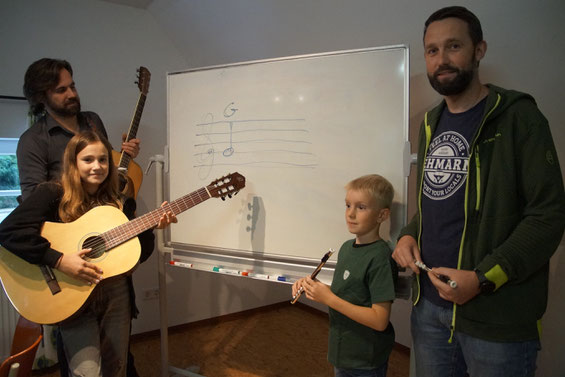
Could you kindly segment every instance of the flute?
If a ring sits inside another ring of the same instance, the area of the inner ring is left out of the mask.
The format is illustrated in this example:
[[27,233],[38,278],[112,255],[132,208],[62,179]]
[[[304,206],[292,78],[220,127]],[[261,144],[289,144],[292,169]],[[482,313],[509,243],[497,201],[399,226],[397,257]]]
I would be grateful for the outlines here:
[[[315,279],[315,278],[321,270],[322,268],[330,257],[334,252],[334,250],[330,248],[328,252],[322,257],[321,261],[317,267],[311,275],[311,279]],[[300,287],[300,288],[297,292],[292,298],[293,299],[289,302],[294,305],[304,291],[304,287]]]

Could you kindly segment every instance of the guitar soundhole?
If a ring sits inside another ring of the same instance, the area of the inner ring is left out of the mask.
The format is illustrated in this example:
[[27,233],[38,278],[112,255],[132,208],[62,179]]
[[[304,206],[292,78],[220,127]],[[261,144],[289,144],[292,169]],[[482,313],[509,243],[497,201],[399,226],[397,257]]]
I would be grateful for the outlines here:
[[92,250],[85,256],[90,259],[96,259],[101,257],[105,254],[106,249],[104,241],[101,237],[97,236],[91,236],[86,239],[83,244],[83,249],[91,248]]

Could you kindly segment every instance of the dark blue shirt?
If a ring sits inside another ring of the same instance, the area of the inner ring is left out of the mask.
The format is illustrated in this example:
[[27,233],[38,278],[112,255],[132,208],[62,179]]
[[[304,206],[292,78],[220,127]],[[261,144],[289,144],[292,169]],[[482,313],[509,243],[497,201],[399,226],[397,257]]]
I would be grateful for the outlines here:
[[[427,152],[424,168],[424,176],[422,202],[422,233],[421,242],[422,260],[429,267],[442,267],[457,268],[460,243],[464,225],[465,216],[464,212],[465,190],[468,167],[468,159],[471,152],[472,141],[481,120],[486,102],[486,98],[467,111],[462,113],[450,113],[446,105],[442,114]],[[442,299],[425,272],[421,275],[421,283],[422,293],[425,298],[437,305],[448,307],[453,304]]]

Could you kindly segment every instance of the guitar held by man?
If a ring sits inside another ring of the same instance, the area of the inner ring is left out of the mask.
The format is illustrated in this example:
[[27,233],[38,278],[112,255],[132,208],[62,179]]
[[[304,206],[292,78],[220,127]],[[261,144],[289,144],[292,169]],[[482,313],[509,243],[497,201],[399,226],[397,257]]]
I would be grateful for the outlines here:
[[[122,150],[121,152],[112,151],[114,161],[118,169],[120,180],[120,191],[127,197],[136,198],[142,182],[143,174],[141,167],[135,162],[129,154]],[[136,138],[149,87],[151,74],[146,67],[140,66],[137,71],[138,73],[138,79],[137,83],[140,93],[139,97],[130,126],[128,132],[123,141],[126,142]]]

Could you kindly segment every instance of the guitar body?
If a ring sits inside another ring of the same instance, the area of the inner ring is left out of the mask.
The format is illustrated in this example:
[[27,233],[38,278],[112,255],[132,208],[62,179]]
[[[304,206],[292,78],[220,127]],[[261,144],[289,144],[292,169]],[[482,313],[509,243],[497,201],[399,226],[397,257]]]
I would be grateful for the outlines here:
[[[124,180],[123,187],[120,187],[120,191],[127,197],[130,197],[136,199],[143,179],[143,172],[141,168],[134,160],[130,160],[128,166],[126,175],[122,176],[120,172],[120,181]],[[119,167],[119,162],[121,157],[121,153],[114,150],[112,150],[112,155],[115,165]]]
[[[42,324],[55,324],[68,318],[79,310],[84,304],[95,287],[82,281],[76,280],[57,270],[53,269],[55,275],[61,291],[53,295],[47,285],[39,266],[27,262],[0,246],[0,276],[5,292],[15,308],[22,316],[31,321]],[[100,206],[91,210],[75,221],[70,223],[59,223],[45,222],[41,233],[43,237],[50,241],[52,248],[61,252],[66,255],[75,253],[83,249],[83,243],[90,237],[96,236],[128,221],[127,217],[117,208],[109,206]],[[131,271],[138,263],[141,251],[140,243],[136,236],[104,253],[98,257],[86,258],[90,262],[96,264],[102,269],[104,279],[120,275]]]

